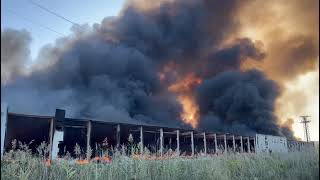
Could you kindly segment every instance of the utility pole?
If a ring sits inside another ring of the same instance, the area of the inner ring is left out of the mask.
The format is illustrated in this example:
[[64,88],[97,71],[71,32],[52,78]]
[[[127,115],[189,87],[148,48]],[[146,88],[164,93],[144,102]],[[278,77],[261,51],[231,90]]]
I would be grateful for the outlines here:
[[306,118],[311,117],[309,116],[299,116],[303,119],[299,122],[303,124],[304,128],[306,141],[309,142],[310,140],[309,130],[308,127],[308,123],[312,122]]

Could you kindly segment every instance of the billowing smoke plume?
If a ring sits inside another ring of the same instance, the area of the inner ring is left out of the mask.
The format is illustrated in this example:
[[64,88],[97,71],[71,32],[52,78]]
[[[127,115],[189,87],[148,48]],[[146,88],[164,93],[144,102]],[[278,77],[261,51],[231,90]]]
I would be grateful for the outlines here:
[[[251,33],[253,39],[257,38],[263,40],[268,56],[264,62],[258,65],[264,70],[267,75],[280,82],[291,80],[304,73],[315,70],[315,68],[319,68],[317,57],[319,57],[319,1],[309,0],[301,1],[297,0],[293,0],[289,3],[282,1],[271,0],[269,1],[252,1],[244,6],[238,11],[239,21],[241,21],[243,34],[250,35]],[[265,7],[262,9],[259,7]]]
[[[242,71],[240,66],[248,60],[260,62],[267,56],[260,43],[245,37],[230,38],[238,29],[238,24],[235,20],[235,13],[240,6],[239,1],[174,0],[176,1],[164,1],[155,5],[148,4],[142,5],[138,4],[134,1],[127,3],[119,16],[105,19],[87,30],[77,31],[71,36],[57,41],[56,46],[45,46],[40,53],[37,62],[30,74],[17,76],[9,80],[5,86],[1,85],[1,98],[9,103],[12,111],[28,113],[53,114],[55,108],[63,108],[67,110],[67,116],[80,117],[88,117],[115,121],[142,122],[157,124],[189,126],[183,119],[181,115],[194,106],[198,107],[190,117],[190,119],[199,121],[197,128],[233,132],[250,133],[255,132],[282,135],[282,130],[274,114],[274,104],[279,92],[277,84],[271,80],[267,79],[262,72],[255,70]],[[5,37],[9,30],[5,30],[1,36]],[[289,130],[286,134],[292,135]],[[196,79],[191,81],[189,77]],[[188,102],[188,108],[184,103]]]
[[7,30],[3,32],[1,32],[1,84],[4,84],[7,80],[11,79],[20,74],[23,74],[25,69],[26,64],[29,59],[29,44],[31,40],[31,38],[28,32],[25,31]]
[[206,80],[198,87],[197,92],[198,100],[202,116],[200,123],[200,127],[207,129],[213,129],[217,131],[231,131],[237,133],[247,132],[249,133],[258,132],[268,134],[279,134],[281,131],[273,114],[274,110],[274,102],[279,92],[276,84],[272,80],[267,80],[261,72],[254,70],[245,72],[235,71],[229,71],[221,73],[214,77]]
[[285,121],[286,122],[281,125],[282,129],[282,133],[287,137],[291,139],[295,139],[295,138],[292,133],[293,130],[292,127],[294,123],[294,120],[291,118],[290,118]]

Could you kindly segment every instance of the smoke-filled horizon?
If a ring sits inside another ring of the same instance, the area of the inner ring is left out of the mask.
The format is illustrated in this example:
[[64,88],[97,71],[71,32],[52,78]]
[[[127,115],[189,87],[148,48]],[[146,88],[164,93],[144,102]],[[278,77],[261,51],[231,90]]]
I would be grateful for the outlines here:
[[[291,119],[284,123],[277,117],[276,106],[283,90],[282,82],[288,78],[285,73],[274,71],[274,76],[270,75],[271,68],[265,65],[267,60],[276,67],[281,67],[278,62],[274,64],[269,58],[275,58],[275,53],[269,54],[269,46],[265,47],[265,42],[241,34],[243,27],[237,16],[248,4],[238,1],[227,1],[166,0],[156,4],[151,4],[146,1],[128,1],[118,16],[105,18],[102,22],[91,27],[74,28],[74,32],[71,36],[58,39],[54,45],[43,46],[35,63],[28,69],[30,35],[25,31],[6,29],[1,32],[1,100],[8,102],[12,111],[39,114],[52,114],[55,108],[66,109],[68,117],[82,117],[125,122],[139,122],[180,126],[188,126],[199,129],[247,134],[260,133],[285,136],[294,139]],[[288,63],[287,56],[304,60],[319,54],[313,39],[304,34],[293,38],[288,37],[283,43],[292,42],[280,57]],[[295,75],[313,67],[307,59],[303,71],[289,62]]]

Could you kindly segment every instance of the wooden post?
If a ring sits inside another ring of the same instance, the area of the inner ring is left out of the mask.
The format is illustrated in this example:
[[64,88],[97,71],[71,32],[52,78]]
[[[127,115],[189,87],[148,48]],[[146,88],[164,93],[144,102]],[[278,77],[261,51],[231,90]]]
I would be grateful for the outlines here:
[[204,153],[207,154],[207,147],[206,138],[206,134],[204,131],[203,135],[204,147]]
[[[90,147],[91,132],[91,125],[92,127],[91,121],[88,121],[87,127],[87,153],[88,151]],[[87,159],[89,160],[91,158],[88,153],[87,154]]]
[[163,154],[163,130],[164,129],[160,128],[160,156],[164,155]]
[[140,126],[140,153],[143,154],[143,150],[144,146],[143,141],[143,126]]
[[215,153],[219,152],[218,151],[217,142],[217,136],[215,132],[214,136],[214,140],[215,148]]
[[52,118],[51,120],[50,118],[50,123],[49,138],[49,158],[51,161],[52,157],[52,151],[53,143],[54,129],[54,118]]
[[243,152],[243,139],[241,135],[240,138],[240,146],[241,150],[240,148],[242,154]]
[[177,143],[177,147],[176,151],[179,157],[180,153],[180,148],[179,135],[179,130],[176,131],[176,137],[177,135],[176,139]]
[[116,147],[119,148],[120,146],[120,124],[118,124],[116,128]]
[[194,142],[193,131],[191,131],[191,144],[192,156],[194,156]]
[[248,149],[248,153],[252,152],[250,150],[250,144],[249,137],[247,137],[247,142],[248,146],[247,144]]
[[235,139],[234,135],[232,136],[233,140],[233,151],[236,152],[236,148]]
[[225,148],[224,149],[226,153],[227,151],[227,138],[225,133],[224,135],[224,142]]

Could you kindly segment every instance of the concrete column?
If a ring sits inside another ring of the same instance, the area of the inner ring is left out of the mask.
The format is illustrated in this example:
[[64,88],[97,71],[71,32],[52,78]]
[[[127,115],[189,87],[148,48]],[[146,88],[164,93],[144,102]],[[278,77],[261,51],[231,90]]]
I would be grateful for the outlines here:
[[163,154],[163,130],[164,129],[160,128],[160,156],[164,155]]
[[193,131],[191,131],[191,144],[192,156],[194,156],[194,142]]
[[225,133],[224,135],[224,142],[225,148],[224,149],[226,153],[227,151],[227,138]]
[[176,151],[179,156],[180,154],[180,147],[179,134],[179,130],[176,131],[176,137],[177,135],[176,139],[177,143],[177,147]]
[[[87,152],[89,150],[90,146],[91,133],[92,125],[91,121],[88,121],[87,128]],[[90,158],[88,152],[87,154],[87,159],[89,160],[91,157]]]
[[118,124],[116,128],[116,147],[119,148],[120,146],[120,124]]
[[143,126],[140,126],[140,153],[143,154],[143,149],[144,147],[143,138],[144,140],[143,135]]
[[[91,121],[88,121],[87,128],[87,152],[89,151],[88,150],[92,147],[90,147],[91,133],[92,126]],[[85,153],[87,154],[87,159],[89,160],[91,158],[88,153]]]
[[301,151],[301,145],[299,141],[298,144],[299,149],[298,147],[299,151]]
[[253,149],[255,154],[256,150],[256,139],[254,137],[253,142],[254,140],[253,147],[254,145]]
[[214,139],[215,149],[215,153],[219,152],[218,151],[217,142],[217,136],[218,135],[214,134]]
[[240,148],[242,154],[243,152],[243,139],[241,135],[240,137]]
[[249,138],[248,136],[247,141],[248,153],[252,152],[250,150],[250,143]]
[[58,155],[59,150],[58,145],[60,141],[63,141],[64,137],[64,132],[62,131],[55,130],[54,132],[53,141],[52,150],[52,154],[51,158],[54,159],[56,159]]
[[204,131],[203,135],[204,147],[204,153],[207,154],[207,147],[206,138],[206,134]]
[[232,136],[233,144],[233,151],[236,152],[236,148],[235,139],[234,135]]
[[49,137],[49,159],[52,159],[52,153],[53,139],[55,129],[54,126],[55,123],[53,122],[55,121],[53,117],[50,121]]
[[1,159],[2,159],[4,151],[5,139],[7,126],[8,114],[8,107],[7,103],[1,103]]

